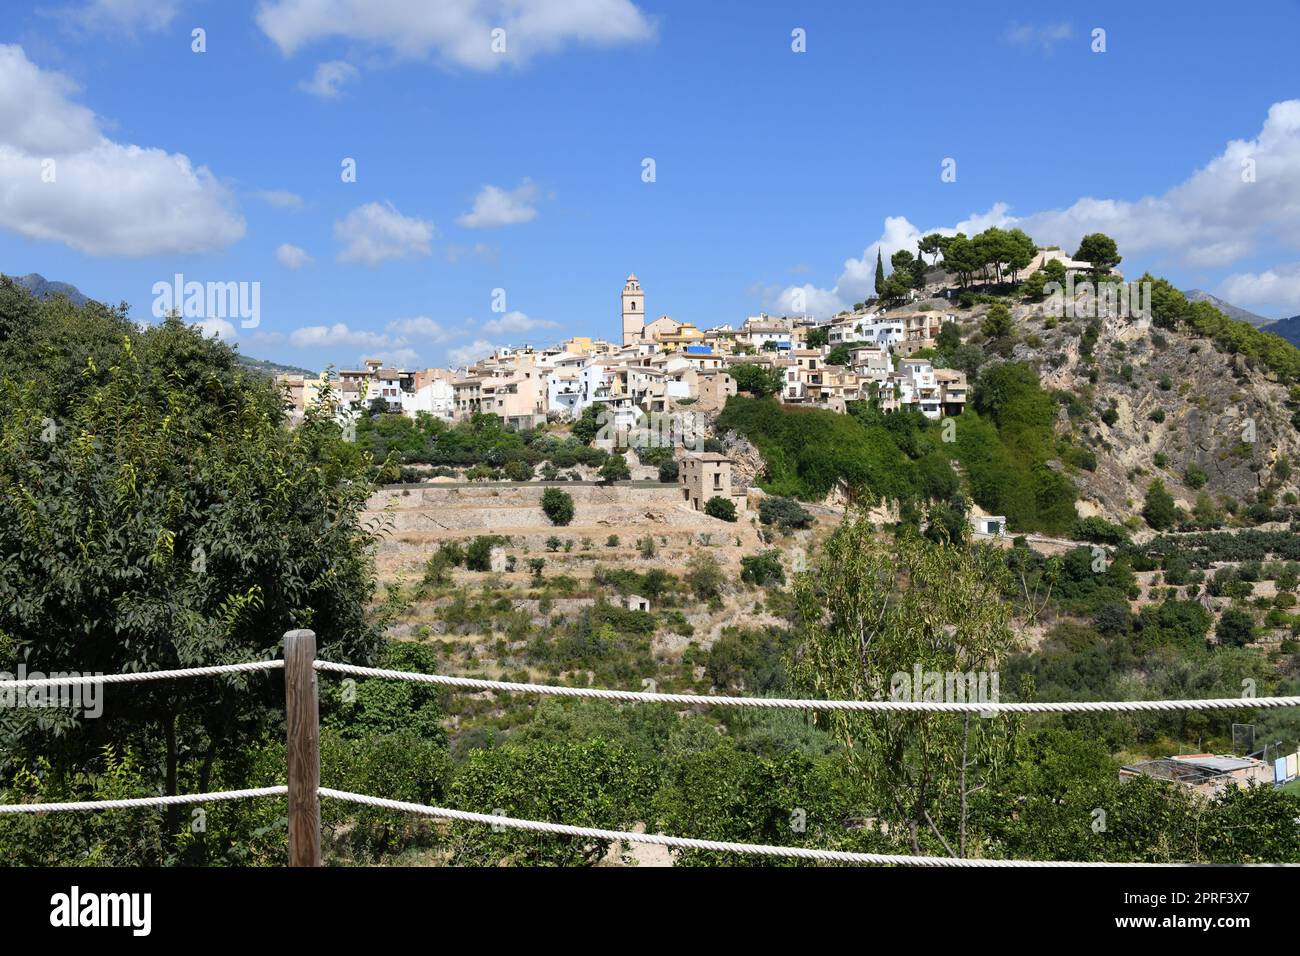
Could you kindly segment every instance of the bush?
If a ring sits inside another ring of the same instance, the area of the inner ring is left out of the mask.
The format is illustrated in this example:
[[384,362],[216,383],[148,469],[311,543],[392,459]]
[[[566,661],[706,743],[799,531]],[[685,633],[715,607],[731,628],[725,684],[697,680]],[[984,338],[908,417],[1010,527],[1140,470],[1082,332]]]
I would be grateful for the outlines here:
[[541,501],[542,509],[552,524],[561,526],[568,525],[574,517],[575,509],[572,496],[566,492],[556,488],[547,488],[543,494]]
[[689,561],[684,578],[686,583],[699,600],[708,600],[720,596],[724,579],[721,569],[715,557],[706,551],[697,552]]
[[506,479],[511,481],[526,482],[532,480],[534,472],[533,466],[524,460],[516,459],[506,463],[503,469],[503,473]]
[[743,557],[741,561],[742,572],[741,581],[762,587],[771,584],[785,584],[785,573],[779,557],[779,552],[775,550],[769,550],[753,556]]
[[761,524],[774,525],[783,530],[809,527],[812,521],[812,514],[794,499],[780,496],[766,496],[760,501],[759,514]]
[[677,460],[669,460],[659,464],[658,475],[658,480],[662,483],[674,483],[678,481],[679,475],[679,466]]
[[1103,544],[1114,545],[1121,545],[1128,543],[1128,533],[1122,526],[1107,521],[1099,516],[1090,516],[1076,521],[1074,528],[1073,535],[1077,539]]
[[607,483],[611,483],[621,480],[628,480],[631,476],[630,469],[623,455],[616,454],[610,456],[601,467],[599,471],[600,478]]
[[473,571],[486,572],[491,570],[491,551],[496,546],[504,543],[507,539],[502,536],[492,535],[475,537],[471,543],[465,548],[464,557],[464,564],[467,569]]
[[1163,530],[1173,526],[1178,519],[1179,513],[1174,501],[1161,480],[1157,479],[1151,483],[1146,494],[1141,514],[1151,528],[1158,530]]
[[729,499],[718,496],[713,496],[706,502],[704,511],[708,516],[730,522],[737,522],[737,513],[735,504]]
[[1255,625],[1252,616],[1247,612],[1234,608],[1229,608],[1223,612],[1215,631],[1218,642],[1221,646],[1240,647],[1254,640]]

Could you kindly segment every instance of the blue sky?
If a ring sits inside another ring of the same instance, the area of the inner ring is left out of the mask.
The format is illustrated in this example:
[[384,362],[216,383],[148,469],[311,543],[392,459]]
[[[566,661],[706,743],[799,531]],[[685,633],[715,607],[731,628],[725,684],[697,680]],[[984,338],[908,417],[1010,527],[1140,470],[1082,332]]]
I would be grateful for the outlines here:
[[[181,272],[188,281],[260,282],[260,325],[208,322],[248,354],[316,368],[379,354],[408,365],[444,364],[498,344],[547,343],[571,334],[618,335],[621,283],[634,270],[646,289],[648,311],[707,326],[786,306],[801,286],[814,312],[861,300],[878,243],[887,256],[921,231],[1014,222],[1042,242],[1069,244],[1096,228],[1116,235],[1130,276],[1146,268],[1272,317],[1300,313],[1300,87],[1293,66],[1298,4],[1182,4],[1176,17],[1154,5],[1092,3],[1086,15],[1034,4],[685,3],[647,0],[89,0],[23,6],[10,0],[0,38],[0,271],[67,280],[98,299],[130,302],[136,318],[150,317],[154,284]],[[491,52],[491,30],[504,26],[506,52]],[[956,160],[956,182],[940,181],[943,159]],[[40,181],[41,161],[55,159],[56,181]],[[342,182],[341,162],[356,159],[356,182]],[[792,51],[794,29],[806,30],[806,53]],[[1092,52],[1094,28],[1105,29],[1105,52]],[[206,52],[192,51],[194,28],[205,30]],[[506,314],[493,311],[493,290],[504,289]],[[644,159],[654,159],[655,182],[643,182]]]

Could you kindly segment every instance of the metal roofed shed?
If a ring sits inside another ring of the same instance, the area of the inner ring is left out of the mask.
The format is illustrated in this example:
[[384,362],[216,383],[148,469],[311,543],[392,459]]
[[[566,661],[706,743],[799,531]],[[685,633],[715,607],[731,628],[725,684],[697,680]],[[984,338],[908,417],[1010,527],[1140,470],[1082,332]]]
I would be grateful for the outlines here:
[[1125,779],[1140,775],[1180,783],[1208,797],[1230,786],[1245,786],[1251,783],[1273,783],[1273,769],[1263,761],[1253,758],[1227,755],[1197,754],[1159,758],[1121,767],[1120,778]]

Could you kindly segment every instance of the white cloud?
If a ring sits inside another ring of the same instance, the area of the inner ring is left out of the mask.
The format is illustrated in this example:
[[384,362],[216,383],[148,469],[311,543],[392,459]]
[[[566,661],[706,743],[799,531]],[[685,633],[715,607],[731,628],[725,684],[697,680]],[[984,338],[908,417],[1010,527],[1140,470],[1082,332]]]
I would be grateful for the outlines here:
[[449,349],[447,354],[449,363],[453,366],[468,366],[479,359],[489,356],[499,347],[491,342],[484,339],[478,339],[468,345],[453,349]]
[[[302,48],[334,37],[378,46],[403,59],[431,59],[443,64],[491,71],[506,63],[519,65],[538,55],[553,53],[573,44],[605,46],[648,41],[654,37],[654,24],[629,0],[440,0],[436,3],[425,0],[267,0],[257,9],[256,22],[286,56]],[[505,52],[493,52],[493,29],[504,29]]]
[[303,248],[286,243],[280,245],[276,251],[276,259],[281,266],[292,271],[296,271],[314,263],[313,259]]
[[344,85],[354,81],[360,76],[356,67],[344,61],[328,61],[318,65],[312,79],[298,84],[299,89],[324,99],[333,99],[338,97]]
[[331,326],[321,325],[301,327],[292,331],[289,336],[290,343],[299,348],[322,347],[355,346],[381,348],[390,344],[387,336],[378,333],[352,329],[344,323],[337,323]]
[[398,348],[400,349],[374,351],[367,353],[366,358],[380,359],[387,367],[404,368],[410,368],[422,364],[419,354],[413,349],[407,348]]
[[[1100,231],[1114,237],[1127,264],[1139,260],[1152,265],[1169,262],[1199,269],[1226,268],[1263,246],[1280,245],[1300,249],[1300,99],[1274,103],[1255,139],[1230,141],[1221,153],[1163,194],[1134,200],[1085,197],[1065,208],[1045,210],[1022,216],[1013,216],[1007,203],[999,203],[953,226],[918,229],[903,217],[887,217],[881,237],[866,248],[862,258],[847,260],[835,286],[829,289],[791,286],[777,296],[777,303],[790,303],[796,288],[804,288],[811,313],[814,300],[833,312],[873,293],[876,248],[882,248],[884,260],[900,247],[915,251],[916,237],[932,232],[973,234],[991,226],[1022,228],[1041,245],[1058,245],[1072,252],[1085,234]],[[1284,292],[1284,281],[1272,285]]]
[[343,219],[335,223],[333,230],[334,237],[345,245],[336,258],[342,263],[360,263],[373,266],[390,259],[402,259],[430,255],[431,243],[437,232],[433,222],[404,216],[389,202],[372,202],[353,210]]
[[534,319],[519,311],[513,311],[505,314],[500,318],[487,321],[482,325],[482,331],[488,335],[496,337],[513,334],[525,333],[540,329],[558,328],[558,323],[548,320]]
[[230,322],[224,319],[213,317],[194,323],[202,332],[206,336],[215,337],[223,341],[228,341],[237,337],[236,327]]
[[87,0],[78,6],[66,8],[61,11],[67,20],[82,28],[133,34],[138,31],[152,32],[167,29],[179,11],[179,0]]
[[1300,262],[1276,266],[1261,273],[1239,273],[1228,276],[1221,284],[1219,291],[1220,296],[1236,305],[1261,305],[1280,306],[1288,310],[1300,310]]
[[1040,49],[1046,52],[1051,52],[1057,44],[1072,38],[1074,34],[1073,26],[1070,22],[1064,21],[1052,24],[1034,25],[1015,23],[1010,24],[1005,35],[1006,42],[1016,46]]
[[446,258],[449,263],[455,264],[466,258],[472,258],[482,262],[494,264],[498,261],[498,249],[487,243],[477,242],[470,246],[462,246],[454,244],[448,244],[446,248]]
[[410,368],[421,363],[421,346],[443,344],[461,333],[449,329],[429,317],[418,316],[388,322],[383,333],[353,328],[344,323],[301,327],[292,331],[288,338],[291,345],[301,348],[328,348],[351,347],[363,349],[367,357],[381,359],[388,364]]
[[305,207],[305,200],[299,195],[287,190],[263,190],[253,193],[255,198],[275,208],[297,211]]
[[456,222],[467,228],[494,228],[531,221],[537,216],[537,210],[533,204],[537,195],[537,187],[526,178],[515,190],[507,191],[492,185],[485,185],[476,196],[472,210],[458,217]]
[[245,236],[245,225],[228,190],[204,166],[194,167],[185,155],[111,141],[101,133],[99,119],[89,110],[68,100],[76,87],[63,75],[43,70],[28,60],[21,46],[0,44],[0,183],[0,227],[32,239],[57,241],[93,256],[139,256],[211,252],[227,247]]
[[422,316],[391,321],[386,327],[395,345],[402,345],[413,340],[440,343],[454,337],[457,333],[449,330],[431,318]]

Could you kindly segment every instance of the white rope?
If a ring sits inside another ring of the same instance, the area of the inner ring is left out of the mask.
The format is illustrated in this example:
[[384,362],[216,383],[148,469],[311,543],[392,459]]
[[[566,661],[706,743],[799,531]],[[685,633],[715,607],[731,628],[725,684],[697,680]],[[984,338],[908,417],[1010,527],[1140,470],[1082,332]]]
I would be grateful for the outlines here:
[[287,785],[196,794],[188,794],[112,800],[57,803],[0,804],[0,814],[37,814],[53,812],[68,812],[93,811],[225,801],[266,796],[285,796],[288,791]]
[[202,677],[226,674],[282,669],[284,665],[283,659],[159,671],[147,671],[117,674],[0,681],[0,688],[26,688],[72,686],[125,683],[181,678]]
[[839,711],[906,711],[993,714],[1000,713],[1077,713],[1081,712],[1243,709],[1300,706],[1300,696],[1201,699],[1153,701],[1009,702],[937,702],[929,701],[789,699],[654,693],[507,682],[370,668],[317,660],[316,669],[363,677],[399,680],[485,690],[531,693],[546,695],[655,703]]
[[1169,863],[1135,863],[980,859],[871,853],[727,842],[574,826],[443,808],[380,798],[321,787],[318,795],[374,807],[432,817],[493,826],[611,841],[657,845],[677,848],[815,860],[843,863],[932,867],[1018,868],[1023,867],[1085,867],[1198,866],[1207,864]]

